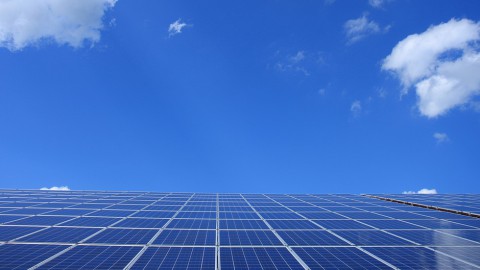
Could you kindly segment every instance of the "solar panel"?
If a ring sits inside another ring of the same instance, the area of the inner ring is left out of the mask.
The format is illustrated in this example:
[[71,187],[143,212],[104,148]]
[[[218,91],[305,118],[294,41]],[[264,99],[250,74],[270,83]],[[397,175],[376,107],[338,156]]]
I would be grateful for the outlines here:
[[17,269],[26,269],[30,268],[56,254],[61,251],[66,249],[69,246],[51,245],[45,245],[23,244],[9,244],[5,245],[0,245],[0,269],[10,270]]
[[215,248],[207,247],[153,247],[149,247],[135,263],[131,269],[214,269],[216,264],[215,263],[216,259]]
[[69,269],[123,269],[136,255],[141,249],[140,247],[124,246],[77,246],[42,265],[38,269],[56,269],[60,270]]
[[479,208],[480,195],[409,196],[397,195],[381,195],[395,199],[413,199],[412,203],[399,203],[366,196],[346,194],[204,194],[182,193],[127,192],[0,190],[0,269],[27,269],[31,267],[41,269],[224,269],[384,269],[458,268],[459,269],[480,268],[480,219],[466,215],[442,211],[411,205],[415,203],[435,205],[451,209],[470,210]]

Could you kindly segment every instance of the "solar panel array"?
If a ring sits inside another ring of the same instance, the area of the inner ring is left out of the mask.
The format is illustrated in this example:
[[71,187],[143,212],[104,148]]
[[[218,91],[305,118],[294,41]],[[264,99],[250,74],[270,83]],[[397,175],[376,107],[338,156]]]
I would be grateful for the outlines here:
[[[283,194],[222,194],[67,191],[0,190],[0,269],[265,269],[480,269],[480,219],[476,218],[390,202],[359,195]],[[438,201],[436,196],[384,195],[406,200],[429,201],[444,204],[456,204],[460,201],[468,201],[470,211],[478,211],[478,195],[444,195]]]
[[423,194],[395,194],[391,195],[387,195],[388,198],[412,203],[416,203],[428,206],[436,207],[445,209],[449,209],[454,211],[458,211],[480,215],[480,196],[471,194],[462,194],[458,195],[446,194],[435,194],[427,196]]

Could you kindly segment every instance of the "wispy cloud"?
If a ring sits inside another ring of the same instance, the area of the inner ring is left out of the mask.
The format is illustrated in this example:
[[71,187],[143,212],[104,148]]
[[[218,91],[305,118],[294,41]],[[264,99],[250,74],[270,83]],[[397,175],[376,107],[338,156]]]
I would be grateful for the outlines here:
[[480,41],[480,23],[465,19],[459,20],[453,19],[448,22],[430,27],[424,33],[410,35],[398,43],[393,49],[390,55],[385,58],[382,69],[393,72],[400,80],[404,88],[403,93],[405,95],[412,86],[416,89],[418,108],[421,114],[429,118],[434,118],[445,114],[451,109],[470,103],[475,95],[480,95],[480,53],[478,45]]
[[280,52],[276,53],[279,59],[274,66],[276,70],[283,71],[291,71],[303,73],[306,77],[310,75],[310,73],[308,69],[307,66],[312,66],[312,62],[316,61],[320,62],[320,58],[316,59],[311,55],[304,51],[300,50],[295,53],[285,56],[280,54]]
[[181,33],[184,28],[193,26],[184,22],[183,23],[181,19],[179,19],[169,25],[168,32],[170,37]]
[[351,104],[350,109],[351,113],[356,117],[360,115],[362,111],[362,105],[360,100],[356,100]]
[[450,141],[449,140],[449,138],[447,134],[445,133],[437,133],[439,132],[435,133],[434,132],[433,136],[436,141],[438,144],[442,143]]
[[345,32],[347,40],[347,44],[353,44],[370,35],[389,31],[389,26],[382,28],[378,23],[373,20],[369,19],[367,14],[365,14],[358,18],[349,20],[345,22],[344,27]]
[[385,2],[385,0],[369,0],[368,3],[369,1],[369,5],[375,8],[381,8]]
[[437,190],[435,189],[430,189],[424,188],[417,191],[405,191],[401,193],[403,194],[438,194]]
[[43,41],[55,42],[60,45],[68,45],[77,48],[83,46],[85,42],[89,42],[93,44],[99,41],[101,36],[100,32],[104,26],[102,21],[106,11],[114,7],[117,0],[99,0],[77,1],[73,3],[69,1],[35,0],[36,1],[24,0],[17,0],[13,1],[0,1],[0,47],[4,47],[12,51],[20,50],[31,45],[36,45]]
[[40,190],[58,191],[70,191],[70,188],[67,186],[54,186],[49,188],[45,187],[41,188]]

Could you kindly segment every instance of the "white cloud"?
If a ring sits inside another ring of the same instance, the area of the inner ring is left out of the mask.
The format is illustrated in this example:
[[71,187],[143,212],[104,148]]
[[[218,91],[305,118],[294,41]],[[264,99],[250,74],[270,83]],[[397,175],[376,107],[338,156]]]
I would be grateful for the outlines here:
[[416,191],[405,191],[401,193],[403,194],[438,194],[437,190],[435,189],[428,189],[424,188],[420,190],[415,192]]
[[116,0],[35,0],[0,0],[0,47],[4,47],[12,51],[20,50],[30,45],[35,45],[42,41],[53,41],[60,45],[67,44],[76,48],[80,47],[87,41],[93,44],[100,40],[100,31],[103,27],[102,19],[106,11],[114,7]]
[[357,116],[362,112],[362,108],[361,101],[357,100],[353,102],[350,108],[350,111],[354,114],[352,115]]
[[405,95],[413,85],[416,89],[418,109],[422,115],[432,118],[442,115],[454,108],[470,102],[473,96],[480,94],[480,53],[477,46],[480,39],[480,24],[467,19],[458,20],[453,19],[448,22],[431,27],[421,34],[413,34],[398,43],[393,49],[390,55],[385,58],[381,69],[391,71],[398,76],[404,88],[403,92]]
[[182,33],[182,30],[186,27],[191,26],[189,25],[181,20],[182,19],[179,19],[174,22],[170,24],[168,30],[169,36],[173,36]]
[[[310,73],[306,66],[310,66],[313,59],[313,58],[312,54],[307,57],[307,52],[301,50],[294,53],[296,54],[290,55],[285,56],[287,57],[281,57],[284,59],[280,59],[274,66],[277,70],[285,72],[286,71],[293,71],[302,73],[306,76],[310,76]],[[277,51],[277,55],[281,54]]]
[[445,133],[437,133],[439,132],[435,133],[434,132],[433,136],[437,143],[441,143],[449,141],[449,138],[447,134]]
[[381,8],[385,2],[385,0],[369,0],[368,3],[369,1],[369,5],[375,8]]
[[368,19],[368,17],[365,13],[364,15],[356,19],[352,19],[345,22],[344,27],[347,39],[349,44],[352,44],[370,35],[382,32],[388,31],[389,27],[382,29],[377,22]]
[[58,186],[54,186],[49,188],[45,187],[41,188],[40,190],[59,191],[70,191],[70,188],[67,186],[62,186],[56,187]]

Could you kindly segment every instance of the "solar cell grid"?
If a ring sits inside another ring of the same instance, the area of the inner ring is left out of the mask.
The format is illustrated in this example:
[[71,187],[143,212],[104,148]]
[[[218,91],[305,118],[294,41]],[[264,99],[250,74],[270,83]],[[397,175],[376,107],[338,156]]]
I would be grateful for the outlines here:
[[214,269],[216,257],[215,254],[215,248],[193,247],[149,247],[134,264],[131,269]]
[[[12,191],[0,191],[0,213],[0,225],[0,242],[16,240],[0,246],[55,246],[62,242],[62,249],[30,262],[34,265],[76,243],[80,245],[57,257],[49,259],[42,267],[65,268],[103,269],[118,260],[120,269],[131,263],[133,269],[176,269],[197,267],[207,269],[215,268],[217,257],[224,269],[248,267],[252,269],[264,269],[273,267],[288,269],[302,266],[302,259],[310,269],[346,269],[357,268],[378,269],[389,268],[377,256],[393,265],[407,268],[422,265],[416,261],[409,263],[404,262],[413,251],[419,251],[422,262],[436,261],[438,267],[466,269],[471,266],[461,260],[474,264],[479,264],[476,254],[480,251],[480,221],[470,217],[405,205],[357,195],[255,194],[214,194],[80,191],[76,192]],[[434,203],[438,206],[454,206],[460,209],[479,207],[479,200],[472,196],[414,196],[417,202]],[[106,248],[110,246],[128,248],[135,246],[135,252],[113,251],[116,255],[103,261],[95,254],[106,252],[103,248],[94,253],[87,250],[80,252],[79,247]],[[390,254],[390,248],[399,248],[397,258]],[[79,255],[90,267],[80,265]],[[132,261],[142,247],[142,254]],[[12,226],[16,221],[25,224]],[[130,259],[121,259],[122,253]],[[376,255],[371,249],[383,256]]]
[[380,261],[356,248],[350,247],[294,247],[293,249],[308,266],[312,269],[330,269],[334,270],[339,269],[391,269],[391,267],[385,264]]
[[308,231],[303,230],[299,231],[290,230],[288,231],[283,231],[279,230],[277,232],[288,245],[295,246],[346,246],[350,244],[346,242],[340,238],[327,231],[320,230]]
[[75,243],[79,242],[84,239],[99,231],[99,228],[80,228],[58,227],[52,227],[32,234],[28,236],[17,239],[16,242],[54,243]]
[[0,226],[0,241],[10,241],[12,240],[40,230],[44,229],[44,227],[34,227],[14,226]]
[[423,247],[385,247],[381,248],[375,247],[367,247],[366,250],[395,266],[401,269],[446,269],[479,269],[455,259],[433,251]]
[[222,248],[220,249],[221,255],[221,268],[224,269],[305,269],[286,248]]
[[140,247],[116,246],[77,246],[37,268],[38,269],[57,269],[61,270],[68,269],[123,269],[136,255],[141,249]]
[[220,230],[220,245],[231,246],[239,245],[248,246],[261,246],[282,245],[281,241],[270,231],[266,230]]
[[154,240],[153,245],[190,245],[211,246],[215,246],[216,234],[216,230],[163,230],[158,237]]
[[37,264],[61,251],[69,247],[67,246],[52,245],[10,244],[5,245],[0,245],[0,269],[4,270],[23,269],[27,269]]
[[114,244],[147,244],[153,237],[158,231],[153,229],[114,229],[113,228],[104,230],[85,241],[85,243],[91,243]]

